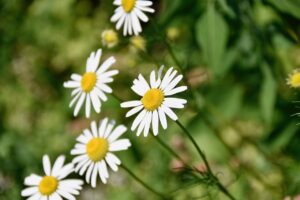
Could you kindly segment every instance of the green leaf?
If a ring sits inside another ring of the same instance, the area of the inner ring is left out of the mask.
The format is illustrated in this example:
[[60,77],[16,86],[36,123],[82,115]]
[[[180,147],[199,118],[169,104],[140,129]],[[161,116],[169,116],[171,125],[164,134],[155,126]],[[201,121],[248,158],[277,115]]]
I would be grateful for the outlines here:
[[283,12],[287,13],[294,16],[295,17],[299,19],[300,19],[300,1],[298,0],[269,0],[269,2],[275,6],[275,7]]
[[196,38],[199,45],[202,49],[207,63],[214,73],[219,75],[223,73],[225,69],[222,69],[222,64],[224,57],[225,47],[227,42],[228,36],[228,27],[225,21],[221,15],[216,11],[214,4],[208,4],[208,8],[206,12],[201,17],[196,24]]
[[262,67],[263,79],[262,85],[260,93],[260,101],[261,113],[264,120],[265,120],[269,125],[272,120],[273,112],[276,99],[276,91],[277,85],[276,87],[276,82],[269,67],[265,63]]
[[291,140],[296,133],[299,127],[298,128],[295,121],[292,121],[291,123],[287,125],[280,135],[273,141],[271,145],[271,149],[273,152],[277,152],[279,151],[288,145]]

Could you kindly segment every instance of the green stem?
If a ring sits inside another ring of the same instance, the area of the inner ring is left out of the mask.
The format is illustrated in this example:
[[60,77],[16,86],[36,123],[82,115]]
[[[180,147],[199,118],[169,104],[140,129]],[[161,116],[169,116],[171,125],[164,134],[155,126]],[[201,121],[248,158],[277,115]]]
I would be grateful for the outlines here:
[[163,141],[157,136],[155,136],[152,134],[151,134],[158,143],[163,147],[172,155],[179,160],[185,165],[188,166],[188,165],[178,154]]
[[201,150],[199,146],[189,132],[178,120],[175,121],[177,124],[183,131],[188,137],[189,139],[192,143],[196,149],[204,163],[208,171],[208,172],[212,174],[212,172],[208,162],[205,155],[202,150]]
[[179,126],[188,137],[196,149],[202,159],[203,160],[209,175],[211,176],[215,179],[216,183],[216,184],[222,193],[223,192],[229,199],[234,200],[236,199],[229,193],[229,192],[220,182],[216,176],[214,175],[212,171],[205,155],[198,145],[195,140],[186,128],[177,120],[176,121],[175,121],[177,124]]
[[167,200],[171,199],[166,197],[165,196],[151,187],[143,181],[138,177],[127,167],[123,164],[119,165],[133,178],[138,182],[145,188],[162,199]]

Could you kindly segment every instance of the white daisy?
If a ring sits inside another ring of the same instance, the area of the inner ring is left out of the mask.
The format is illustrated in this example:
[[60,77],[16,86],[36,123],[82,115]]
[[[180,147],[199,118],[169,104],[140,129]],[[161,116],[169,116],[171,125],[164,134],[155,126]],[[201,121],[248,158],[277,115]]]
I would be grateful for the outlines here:
[[72,150],[71,153],[73,155],[78,155],[73,159],[73,163],[76,165],[74,170],[82,176],[86,171],[86,183],[91,183],[92,187],[96,187],[96,182],[98,174],[100,178],[103,183],[107,183],[107,179],[109,176],[108,172],[107,165],[114,171],[118,171],[118,166],[122,162],[111,152],[114,152],[128,149],[131,145],[129,139],[118,139],[127,129],[124,125],[120,125],[113,129],[114,125],[114,122],[109,122],[108,118],[104,118],[99,124],[99,128],[98,129],[95,120],[91,124],[91,130],[85,129],[81,135],[77,139],[78,142]]
[[98,49],[96,53],[92,52],[87,60],[86,67],[86,72],[82,76],[78,74],[71,74],[71,80],[64,83],[64,87],[73,89],[71,95],[73,98],[69,105],[71,108],[77,101],[74,111],[74,116],[78,116],[77,115],[85,100],[86,117],[90,117],[91,105],[92,104],[95,111],[99,113],[101,109],[101,101],[106,101],[107,97],[105,93],[112,93],[112,89],[106,84],[113,81],[112,76],[118,74],[118,70],[113,70],[107,71],[111,66],[116,61],[114,57],[111,57],[104,61],[102,65],[98,68],[102,51],[101,49]]
[[153,13],[154,11],[155,10],[149,7],[154,3],[152,1],[148,0],[114,0],[113,4],[119,7],[115,10],[113,17],[112,15],[111,20],[113,22],[117,22],[116,25],[116,29],[119,30],[124,24],[123,31],[123,35],[126,36],[127,34],[131,35],[133,34],[138,35],[141,31],[142,33],[142,28],[140,22],[140,20],[144,22],[146,22],[149,20],[147,16],[143,12],[148,12]]
[[83,181],[76,179],[63,179],[67,176],[74,171],[73,165],[74,164],[70,163],[64,166],[65,156],[59,156],[56,160],[51,170],[51,166],[49,156],[44,154],[43,159],[43,165],[45,176],[39,176],[35,174],[31,174],[31,175],[25,178],[24,184],[29,187],[25,189],[21,192],[21,195],[29,200],[61,200],[64,198],[70,200],[75,200],[74,195],[79,195],[79,191],[82,189]]
[[184,99],[169,97],[178,93],[186,90],[188,86],[182,86],[176,87],[183,77],[183,75],[176,75],[177,71],[172,68],[169,69],[164,76],[162,80],[160,77],[162,69],[161,67],[157,80],[155,76],[155,71],[152,71],[150,75],[150,86],[147,82],[144,77],[140,74],[133,82],[132,90],[140,96],[141,96],[141,100],[130,101],[121,103],[121,107],[126,108],[133,107],[128,113],[127,111],[126,117],[129,117],[139,112],[132,125],[131,130],[134,131],[138,126],[137,133],[138,137],[144,129],[144,134],[145,138],[148,134],[152,122],[152,128],[154,135],[158,135],[159,125],[159,121],[164,129],[167,129],[167,124],[166,115],[175,121],[178,119],[176,114],[170,108],[174,108],[178,109],[183,108],[187,101]]

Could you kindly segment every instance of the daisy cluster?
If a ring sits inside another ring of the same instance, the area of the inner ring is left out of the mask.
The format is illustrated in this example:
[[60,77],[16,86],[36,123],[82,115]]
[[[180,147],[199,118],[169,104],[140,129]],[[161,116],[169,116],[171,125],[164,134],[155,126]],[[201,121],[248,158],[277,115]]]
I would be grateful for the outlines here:
[[[74,157],[71,163],[64,165],[65,156],[59,156],[51,167],[50,159],[47,155],[43,156],[43,160],[44,176],[32,174],[25,178],[24,184],[28,187],[22,191],[21,195],[31,200],[57,200],[66,199],[73,200],[80,192],[84,183],[81,179],[66,179],[72,173],[76,173],[79,177],[84,176],[87,184],[96,187],[98,178],[105,185],[108,181],[110,170],[117,172],[121,161],[117,156],[115,152],[127,150],[131,145],[130,139],[120,137],[127,131],[127,127],[121,124],[117,125],[113,119],[105,118],[98,122],[92,121],[89,128],[83,130],[81,134],[76,138],[76,143],[70,154]],[[136,116],[131,126],[131,130],[136,132],[137,136],[143,134],[146,138],[152,131],[154,135],[159,135],[160,124],[163,129],[167,129],[167,117],[175,121],[179,119],[172,109],[181,109],[188,102],[184,99],[172,97],[173,95],[185,91],[187,86],[177,86],[184,77],[173,68],[169,68],[163,76],[163,66],[158,72],[154,70],[150,73],[149,81],[141,74],[134,80],[131,88],[137,95],[138,100],[127,101],[120,104],[121,108],[130,108],[125,117]],[[69,107],[73,109],[73,115],[78,116],[83,106],[86,118],[90,118],[92,112],[100,113],[103,102],[107,101],[113,91],[110,85],[119,71],[111,68],[116,62],[116,59],[112,56],[102,62],[101,63],[102,49],[96,51],[91,53],[87,60],[86,65],[85,72],[81,74],[75,73],[71,75],[71,80],[64,82],[64,87],[72,90]],[[140,21],[147,22],[148,18],[143,12],[148,12],[153,13],[152,5],[152,1],[146,0],[116,0],[112,3],[118,7],[110,20],[115,23],[118,30],[122,25],[124,35],[131,34],[137,35],[142,31]],[[108,35],[109,40],[115,41],[116,40],[112,35]],[[105,34],[111,34],[114,32],[110,31]]]

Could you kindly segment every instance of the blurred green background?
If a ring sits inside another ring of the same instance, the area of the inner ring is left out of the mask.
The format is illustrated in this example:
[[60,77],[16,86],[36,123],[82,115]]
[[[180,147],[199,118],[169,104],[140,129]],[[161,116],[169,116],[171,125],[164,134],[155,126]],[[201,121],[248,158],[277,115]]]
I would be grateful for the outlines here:
[[[162,0],[154,2],[155,14],[151,15],[150,23],[144,24],[142,36],[146,42],[145,51],[133,48],[129,38],[124,38],[119,31],[119,44],[111,49],[103,48],[103,59],[114,55],[118,62],[113,66],[121,71],[111,86],[116,95],[128,100],[138,98],[130,89],[132,80],[141,72],[146,76],[159,65],[182,67],[191,89],[183,96],[188,99],[188,106],[177,113],[180,119],[188,128],[206,154],[213,170],[228,189],[237,199],[262,200],[292,198],[300,194],[300,153],[299,117],[291,116],[299,111],[299,95],[296,89],[289,88],[285,80],[294,69],[300,66],[300,0]],[[102,47],[101,34],[104,29],[114,29],[114,25],[109,20],[115,10],[112,1],[94,0],[0,0],[0,7],[0,160],[0,200],[21,200],[20,191],[24,188],[23,179],[31,173],[43,174],[41,157],[44,153],[50,155],[52,162],[59,154],[66,154],[70,162],[72,158],[69,153],[82,129],[88,127],[90,121],[108,117],[130,126],[133,118],[125,119],[125,110],[120,108],[118,101],[111,96],[104,105],[100,115],[93,114],[92,119],[85,119],[83,112],[76,119],[72,115],[72,109],[67,107],[71,98],[69,90],[63,88],[63,82],[69,79],[71,73],[84,73],[86,60],[90,52]],[[216,188],[203,184],[184,172],[178,172],[179,163],[152,138],[136,137],[134,133],[129,132],[123,137],[130,137],[134,146],[128,151],[119,153],[123,163],[128,166],[139,176],[158,190],[172,194],[177,200],[202,199],[226,199]],[[157,199],[120,169],[118,173],[110,173],[111,177],[108,184],[104,185],[99,182],[96,189],[92,189],[87,184],[78,199],[86,200],[111,199],[133,200],[138,199],[148,200]],[[201,169],[203,164],[189,142],[185,138],[176,124],[170,121],[168,131],[160,131],[159,137],[167,143],[188,161]],[[168,43],[180,63],[175,63],[164,40]]]

